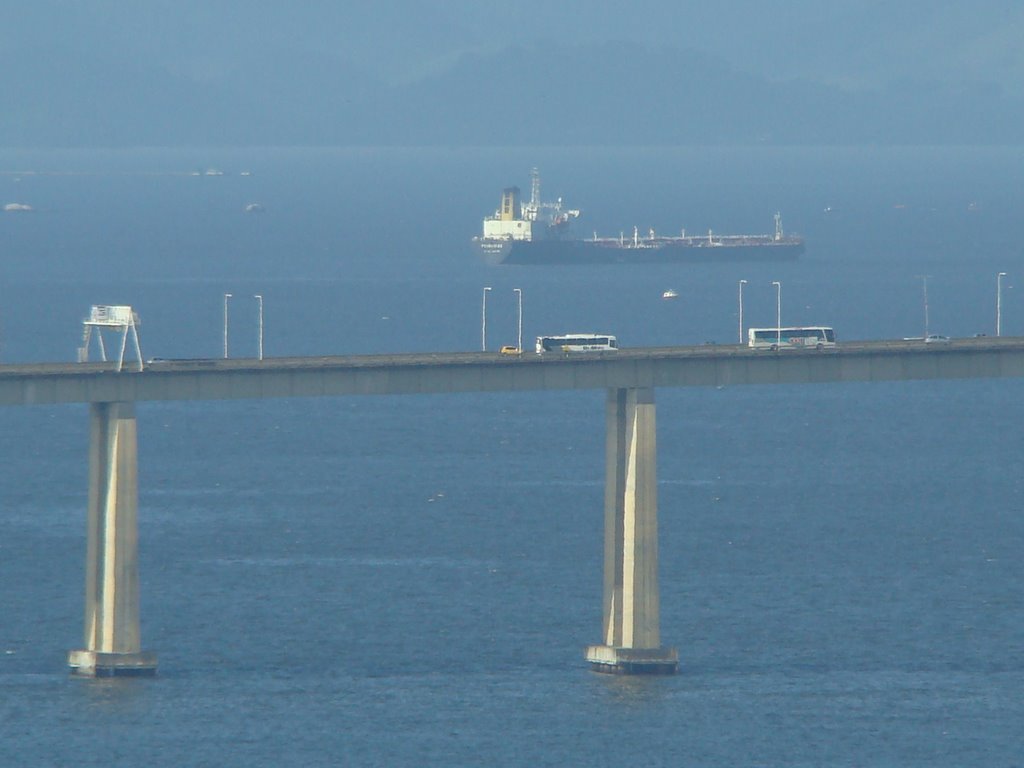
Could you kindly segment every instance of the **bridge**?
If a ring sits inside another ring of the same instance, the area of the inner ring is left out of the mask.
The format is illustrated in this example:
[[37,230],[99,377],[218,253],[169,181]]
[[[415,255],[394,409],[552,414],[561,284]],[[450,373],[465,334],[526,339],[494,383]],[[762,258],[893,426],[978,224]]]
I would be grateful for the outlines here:
[[632,349],[571,355],[460,353],[248,359],[151,360],[139,370],[116,370],[115,363],[0,365],[0,405],[89,403],[90,425],[84,648],[70,651],[68,661],[72,673],[89,676],[146,675],[156,672],[156,655],[141,649],[137,552],[138,508],[136,402],[157,401],[585,389],[604,389],[606,434],[604,573],[602,642],[586,648],[586,660],[599,672],[672,674],[679,664],[676,650],[661,643],[658,574],[655,389],[661,387],[705,387],[1007,377],[1024,377],[1024,337],[983,337],[928,344],[923,340],[848,342],[834,348],[770,351],[735,345]]

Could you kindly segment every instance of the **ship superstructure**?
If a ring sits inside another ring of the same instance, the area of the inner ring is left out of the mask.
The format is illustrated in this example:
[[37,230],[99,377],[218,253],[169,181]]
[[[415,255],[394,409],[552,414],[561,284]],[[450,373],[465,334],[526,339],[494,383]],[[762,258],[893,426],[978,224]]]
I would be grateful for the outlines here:
[[493,215],[484,219],[482,241],[515,241],[530,242],[547,239],[559,239],[567,232],[570,221],[579,216],[579,210],[563,210],[561,197],[555,203],[546,203],[541,200],[539,171],[535,168],[531,172],[531,196],[528,202],[522,204],[519,187],[510,187],[503,190],[500,205]]

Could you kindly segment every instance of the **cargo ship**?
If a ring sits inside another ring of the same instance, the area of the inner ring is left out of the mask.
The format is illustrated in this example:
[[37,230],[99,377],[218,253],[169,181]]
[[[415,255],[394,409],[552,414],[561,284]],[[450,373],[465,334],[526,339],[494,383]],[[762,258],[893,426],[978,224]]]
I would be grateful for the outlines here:
[[535,168],[531,173],[531,196],[528,202],[521,202],[519,187],[504,188],[499,207],[494,214],[484,219],[482,236],[473,237],[473,246],[486,262],[493,265],[504,264],[544,265],[563,264],[756,261],[797,260],[804,251],[803,237],[784,234],[780,213],[775,213],[775,233],[756,235],[722,235],[708,231],[706,235],[687,235],[684,229],[679,235],[658,235],[651,229],[642,235],[636,226],[630,235],[621,234],[617,237],[599,237],[596,232],[591,238],[581,239],[571,236],[571,223],[580,216],[580,210],[563,208],[561,197],[553,203],[541,202],[539,172]]

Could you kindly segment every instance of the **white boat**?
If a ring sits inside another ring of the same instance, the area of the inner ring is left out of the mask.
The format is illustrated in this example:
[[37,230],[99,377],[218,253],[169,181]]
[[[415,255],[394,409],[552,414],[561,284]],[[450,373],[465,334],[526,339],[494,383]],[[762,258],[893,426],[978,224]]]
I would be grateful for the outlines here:
[[664,291],[662,295],[662,299],[669,300],[678,298],[678,293],[673,289],[669,289]]

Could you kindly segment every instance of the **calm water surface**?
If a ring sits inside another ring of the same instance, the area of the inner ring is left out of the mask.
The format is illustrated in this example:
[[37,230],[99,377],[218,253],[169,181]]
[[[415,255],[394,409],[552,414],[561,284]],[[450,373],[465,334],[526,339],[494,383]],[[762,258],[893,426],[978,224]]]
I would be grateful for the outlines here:
[[[619,679],[592,674],[582,663],[582,647],[600,640],[603,467],[603,392],[573,392],[142,405],[139,409],[142,645],[160,656],[155,680],[91,681],[68,678],[65,653],[82,642],[87,415],[81,406],[4,409],[0,438],[0,765],[168,765],[1019,765],[1024,675],[1024,585],[1022,508],[1024,381],[965,381],[657,391],[662,637],[681,652],[681,674],[669,679]],[[1024,308],[1014,286],[1022,267],[1018,190],[1024,165],[1018,150],[776,151],[149,151],[125,153],[0,153],[0,201],[32,204],[32,214],[0,214],[0,359],[72,360],[89,304],[126,302],[140,311],[144,356],[201,357],[221,354],[223,293],[231,292],[231,354],[256,353],[255,293],[265,296],[268,355],[476,349],[480,343],[480,289],[489,284],[489,343],[515,343],[517,287],[524,295],[524,336],[579,330],[613,331],[624,345],[731,342],[737,333],[736,281],[747,278],[745,317],[750,324],[774,323],[774,279],[783,282],[783,322],[832,324],[843,339],[921,335],[927,274],[931,331],[957,336],[994,332],[995,273],[1005,270],[1003,332],[1024,334]],[[800,264],[568,269],[485,268],[465,248],[505,184],[526,185],[533,164],[541,165],[547,190],[584,209],[584,227],[767,232],[775,209],[809,241]],[[220,178],[189,175],[210,166],[226,171]],[[673,303],[658,298],[670,286],[681,294]]]

